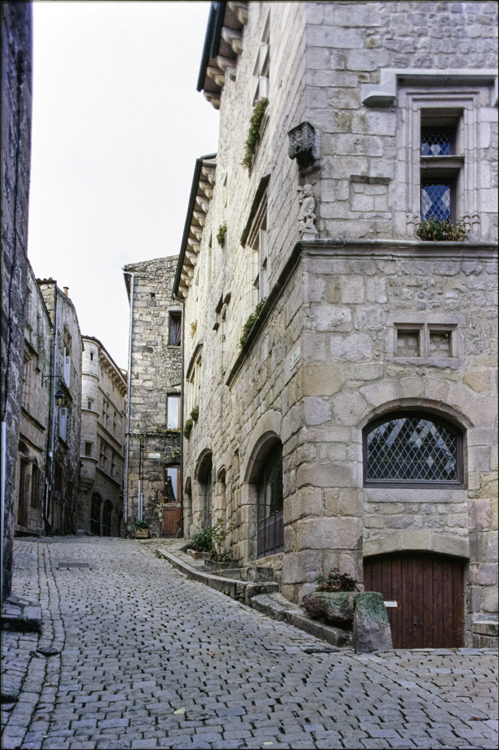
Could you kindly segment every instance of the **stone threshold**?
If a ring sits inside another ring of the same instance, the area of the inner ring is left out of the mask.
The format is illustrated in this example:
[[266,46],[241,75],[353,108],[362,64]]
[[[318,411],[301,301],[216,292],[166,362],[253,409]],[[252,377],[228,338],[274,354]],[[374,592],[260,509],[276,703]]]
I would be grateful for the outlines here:
[[20,597],[12,595],[3,602],[1,613],[1,630],[4,631],[41,633],[42,625],[42,615],[40,606]]
[[351,647],[352,641],[351,633],[321,623],[312,619],[299,607],[285,598],[278,590],[278,584],[274,582],[255,582],[224,578],[222,574],[215,575],[202,569],[203,565],[203,560],[196,561],[189,559],[185,553],[180,552],[172,553],[155,547],[154,552],[158,557],[163,558],[191,579],[208,586],[274,619],[286,622],[294,627],[334,646],[341,647]]

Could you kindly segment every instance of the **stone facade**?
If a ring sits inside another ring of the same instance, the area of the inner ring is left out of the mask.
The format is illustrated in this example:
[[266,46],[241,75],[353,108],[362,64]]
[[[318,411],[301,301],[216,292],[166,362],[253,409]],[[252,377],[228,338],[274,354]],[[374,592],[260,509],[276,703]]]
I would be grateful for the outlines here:
[[1,480],[5,506],[2,522],[2,599],[11,592],[12,568],[12,548],[15,520],[14,508],[15,498],[14,486],[19,437],[21,410],[20,397],[22,388],[25,310],[24,306],[27,280],[27,246],[31,137],[32,88],[32,3],[2,3],[2,70],[1,145],[2,193],[1,197],[2,279],[1,388],[2,459]]
[[125,505],[125,518],[129,533],[133,536],[133,524],[137,519],[148,522],[150,536],[175,536],[180,529],[182,496],[180,476],[181,470],[181,428],[182,304],[172,298],[172,288],[178,256],[172,256],[124,266],[125,280],[131,311],[129,377],[129,418],[127,448],[127,467]]
[[[80,457],[82,340],[76,311],[67,293],[68,289],[62,291],[55,280],[50,278],[37,281],[52,323],[52,331],[50,373],[46,373],[50,383],[49,441],[48,456],[53,458],[48,462],[46,475],[47,491],[45,518],[45,533],[54,534],[75,534],[77,530],[77,494]],[[58,393],[64,397],[65,405],[59,407],[56,402]]]
[[51,391],[52,387],[51,370],[53,327],[39,287],[30,265],[28,263],[28,278],[25,307],[26,313],[24,347],[23,381],[21,395],[21,411],[20,430],[14,492],[14,508],[15,534],[39,535],[45,533],[46,507],[46,479],[48,467],[50,444]]
[[80,465],[77,505],[78,511],[78,533],[89,533],[101,536],[120,536],[123,530],[123,496],[127,382],[125,376],[99,340],[93,337],[83,336]]
[[[487,624],[497,619],[497,454],[494,385],[496,374],[496,265],[497,117],[493,3],[261,3],[231,3],[211,16],[198,88],[220,112],[219,154],[197,161],[174,290],[185,302],[185,420],[197,406],[200,415],[184,445],[185,534],[189,534],[219,517],[237,524],[230,540],[232,556],[245,563],[258,557],[275,568],[284,594],[296,602],[313,589],[318,576],[336,566],[363,581],[363,564],[388,555],[431,555],[432,561],[450,558],[463,567],[465,643],[487,646]],[[371,482],[367,465],[367,438],[375,424],[413,417],[438,430],[442,424],[454,435],[456,472],[452,481]],[[417,237],[424,181],[449,180],[453,220],[467,222],[466,242],[426,242]],[[282,447],[282,512],[283,540],[264,559],[258,536],[268,456],[277,445]],[[248,170],[241,166],[252,105],[264,96],[268,101]],[[452,135],[454,152],[436,162],[422,155],[422,140],[431,129]]]

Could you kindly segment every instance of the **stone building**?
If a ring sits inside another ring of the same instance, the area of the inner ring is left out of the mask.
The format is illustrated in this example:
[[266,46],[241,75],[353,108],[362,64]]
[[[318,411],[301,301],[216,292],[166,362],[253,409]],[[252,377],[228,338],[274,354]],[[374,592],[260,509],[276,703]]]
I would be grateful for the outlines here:
[[60,289],[54,279],[50,278],[37,281],[52,323],[50,371],[44,374],[50,384],[50,395],[46,481],[45,518],[45,532],[49,534],[75,534],[77,530],[77,510],[76,505],[80,457],[82,340],[76,310],[68,295],[68,288]]
[[51,430],[51,399],[53,378],[51,368],[53,327],[39,287],[29,262],[25,304],[25,329],[23,375],[21,395],[21,412],[20,429],[14,491],[14,517],[16,534],[41,534],[45,533],[46,510],[46,480],[49,457]]
[[181,530],[182,489],[181,484],[181,428],[182,304],[172,298],[172,288],[178,256],[170,256],[124,266],[124,275],[130,306],[130,315],[128,416],[125,478],[125,521],[132,536],[134,520],[146,520],[152,536],[176,536]]
[[[186,535],[220,517],[236,523],[230,547],[235,560],[272,565],[284,595],[297,602],[314,588],[319,575],[337,567],[398,604],[389,610],[395,644],[402,647],[492,645],[497,631],[497,464],[495,379],[496,369],[497,112],[496,3],[329,2],[213,2],[197,87],[220,113],[219,153],[197,160],[174,289],[185,305],[185,419],[194,407],[200,413],[184,446],[184,519]],[[418,235],[420,221],[466,221],[466,241],[430,241]]]
[[123,498],[125,435],[126,417],[125,413],[127,386],[126,377],[99,340],[93,337],[83,336],[80,462],[80,467],[77,502],[78,514],[78,533],[89,533],[101,536],[120,536],[123,530]]
[[1,593],[2,599],[10,594],[12,574],[12,548],[15,522],[14,507],[15,498],[14,481],[19,439],[23,366],[25,308],[24,307],[27,278],[27,243],[31,141],[32,81],[32,3],[3,2],[2,7],[2,90],[1,125],[1,274],[2,278],[1,293],[2,308],[0,385],[1,399],[1,444],[0,479],[2,500],[1,553]]

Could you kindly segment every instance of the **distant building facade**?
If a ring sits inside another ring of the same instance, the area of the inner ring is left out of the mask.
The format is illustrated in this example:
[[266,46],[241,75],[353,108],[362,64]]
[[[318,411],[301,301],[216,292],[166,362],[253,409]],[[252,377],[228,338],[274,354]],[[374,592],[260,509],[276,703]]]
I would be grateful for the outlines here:
[[2,579],[1,588],[2,599],[10,594],[12,575],[12,550],[15,521],[15,476],[19,439],[24,350],[25,299],[27,278],[27,242],[31,149],[32,77],[32,3],[4,2],[2,6],[2,89],[1,124],[1,269],[2,273],[1,298],[2,311],[0,383],[1,401],[1,489],[4,500],[4,514],[2,519],[1,562]]
[[[398,604],[389,614],[395,643],[403,647],[493,645],[497,630],[497,406],[494,385],[496,376],[497,200],[497,48],[492,36],[497,21],[496,3],[324,2],[213,2],[197,89],[220,111],[219,152],[197,160],[174,291],[185,302],[185,420],[195,408],[199,416],[184,444],[184,521],[186,535],[221,518],[236,524],[230,544],[234,560],[272,565],[286,597],[298,602],[315,587],[318,576],[337,567]],[[434,241],[418,235],[420,221],[466,222],[467,241]]]
[[45,518],[46,534],[75,534],[77,530],[77,494],[80,456],[82,339],[75,307],[69,297],[67,287],[63,292],[52,278],[37,281],[52,323],[51,359],[50,370],[46,375],[50,383],[49,445],[46,478],[47,488]]
[[123,530],[123,495],[127,381],[125,376],[99,340],[93,337],[83,336],[80,465],[77,506],[78,510],[78,533],[89,533],[100,536],[120,536]]
[[26,313],[25,328],[23,375],[21,395],[21,411],[20,430],[14,492],[15,501],[14,506],[15,534],[45,534],[46,504],[48,493],[48,476],[50,464],[49,456],[51,435],[52,387],[53,380],[51,368],[52,354],[53,326],[40,290],[29,262],[25,306]]
[[127,440],[125,511],[129,533],[133,534],[133,521],[144,519],[149,525],[151,535],[173,537],[181,532],[182,485],[181,480],[181,438],[182,418],[181,414],[182,322],[182,304],[171,297],[178,255],[125,265],[124,275],[130,306],[129,417]]

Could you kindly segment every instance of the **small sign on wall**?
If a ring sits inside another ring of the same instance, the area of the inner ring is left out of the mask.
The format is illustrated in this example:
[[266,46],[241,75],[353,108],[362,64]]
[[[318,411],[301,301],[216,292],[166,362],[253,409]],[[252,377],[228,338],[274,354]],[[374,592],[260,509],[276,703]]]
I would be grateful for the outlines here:
[[161,453],[148,453],[148,458],[155,459],[160,459],[161,457]]
[[297,347],[293,353],[291,354],[289,362],[290,369],[294,368],[300,359],[301,355],[301,348]]

